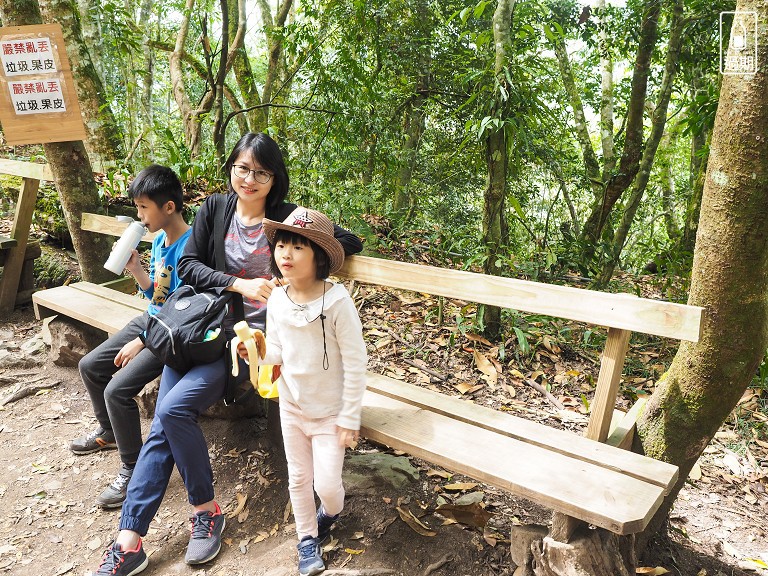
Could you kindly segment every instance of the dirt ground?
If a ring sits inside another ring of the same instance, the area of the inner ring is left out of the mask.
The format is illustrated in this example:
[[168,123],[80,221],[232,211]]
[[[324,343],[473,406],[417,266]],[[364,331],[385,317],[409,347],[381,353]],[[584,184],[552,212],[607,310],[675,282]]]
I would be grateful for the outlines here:
[[[0,520],[0,572],[21,576],[87,574],[97,566],[104,548],[116,534],[119,511],[104,511],[95,506],[95,496],[112,478],[119,464],[116,451],[77,457],[67,450],[69,440],[96,426],[90,404],[76,369],[52,366],[44,352],[28,363],[8,363],[0,367],[0,397],[5,397],[12,386],[7,381],[61,382],[49,390],[0,406],[0,489],[3,514]],[[349,489],[346,508],[335,532],[337,542],[327,554],[328,574],[428,576],[513,575],[509,551],[509,527],[517,523],[547,523],[549,513],[488,487],[474,486],[465,491],[482,491],[484,505],[493,515],[485,530],[445,521],[434,513],[438,492],[444,494],[445,478],[427,464],[411,459],[420,472],[419,478],[398,489],[385,484]],[[173,574],[279,576],[296,574],[295,539],[282,458],[267,438],[264,419],[230,421],[205,418],[203,427],[209,442],[216,480],[217,499],[228,516],[222,552],[213,563],[193,569],[182,562],[188,535],[188,507],[180,477],[175,472],[163,504],[144,543],[151,560],[145,575]],[[702,459],[701,476],[687,485],[672,512],[670,536],[654,543],[640,564],[646,573],[701,576],[757,574],[737,567],[768,561],[766,498],[750,476],[744,460],[730,454],[716,440]],[[0,339],[4,348],[13,353],[41,330],[29,307],[0,325]],[[408,508],[435,533],[432,537],[418,534],[401,519],[395,508]],[[386,451],[385,447],[362,443],[357,453]],[[768,467],[765,454],[755,462]],[[470,480],[453,477],[450,482]]]

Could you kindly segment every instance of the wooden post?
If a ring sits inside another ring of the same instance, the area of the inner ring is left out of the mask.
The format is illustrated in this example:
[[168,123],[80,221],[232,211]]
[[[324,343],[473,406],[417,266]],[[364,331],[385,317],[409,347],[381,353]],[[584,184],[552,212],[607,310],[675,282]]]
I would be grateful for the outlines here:
[[34,211],[40,180],[24,176],[16,208],[15,216],[11,232],[11,238],[15,239],[17,243],[15,247],[9,249],[9,253],[7,257],[0,282],[0,317],[6,317],[13,311],[28,240],[30,227]]
[[603,442],[607,439],[618,392],[619,385],[631,332],[623,329],[609,328],[608,336],[602,358],[595,394],[590,409],[591,415],[585,436],[596,441]]
[[[602,357],[595,395],[592,401],[590,419],[584,436],[600,442],[605,442],[608,436],[615,406],[621,376],[628,347],[631,331],[615,328],[609,328],[608,336]],[[550,536],[557,541],[567,543],[578,528],[585,523],[577,519],[561,513],[554,513],[550,532]]]

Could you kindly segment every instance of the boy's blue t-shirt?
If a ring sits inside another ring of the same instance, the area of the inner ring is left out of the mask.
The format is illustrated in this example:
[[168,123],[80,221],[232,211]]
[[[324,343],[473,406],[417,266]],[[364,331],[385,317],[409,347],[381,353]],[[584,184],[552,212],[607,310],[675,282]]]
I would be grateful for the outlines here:
[[170,294],[183,283],[178,276],[177,271],[178,261],[192,232],[191,228],[169,247],[164,247],[166,236],[165,231],[160,231],[153,241],[149,269],[149,274],[152,284],[149,289],[142,291],[150,302],[147,312],[152,316],[158,312]]

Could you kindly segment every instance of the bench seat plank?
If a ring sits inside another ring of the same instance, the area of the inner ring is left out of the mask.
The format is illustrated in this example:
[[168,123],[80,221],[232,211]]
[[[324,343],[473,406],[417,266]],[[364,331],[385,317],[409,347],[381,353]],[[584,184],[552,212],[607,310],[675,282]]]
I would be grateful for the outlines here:
[[367,386],[369,390],[404,402],[416,407],[455,419],[532,445],[537,446],[647,482],[657,485],[666,492],[676,483],[678,476],[678,467],[583,437],[568,431],[560,430],[508,414],[383,376],[367,372]]
[[56,314],[61,314],[105,331],[110,335],[121,329],[131,320],[143,312],[133,304],[128,304],[108,299],[71,285],[53,288],[36,292],[33,297],[36,317],[40,319]]
[[368,389],[364,395],[361,432],[365,437],[406,451],[415,456],[537,502],[554,510],[577,517],[618,534],[628,534],[642,531],[663,500],[665,489],[612,470],[527,443],[378,393]]
[[111,302],[124,305],[135,309],[140,313],[145,311],[148,306],[148,300],[134,295],[124,293],[106,286],[89,282],[78,282],[69,286],[73,288],[104,299]]

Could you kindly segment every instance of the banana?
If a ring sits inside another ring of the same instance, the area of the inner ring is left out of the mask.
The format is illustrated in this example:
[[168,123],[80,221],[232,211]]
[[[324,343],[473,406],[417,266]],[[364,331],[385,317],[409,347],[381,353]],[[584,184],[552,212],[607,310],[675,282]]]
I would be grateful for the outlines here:
[[230,345],[232,357],[232,375],[236,377],[239,375],[239,367],[237,350],[238,344],[242,342],[246,347],[249,358],[250,378],[251,382],[255,387],[258,380],[258,363],[255,358],[264,358],[266,351],[266,342],[262,330],[250,328],[246,321],[241,321],[235,324],[234,329],[236,335],[232,340]]

